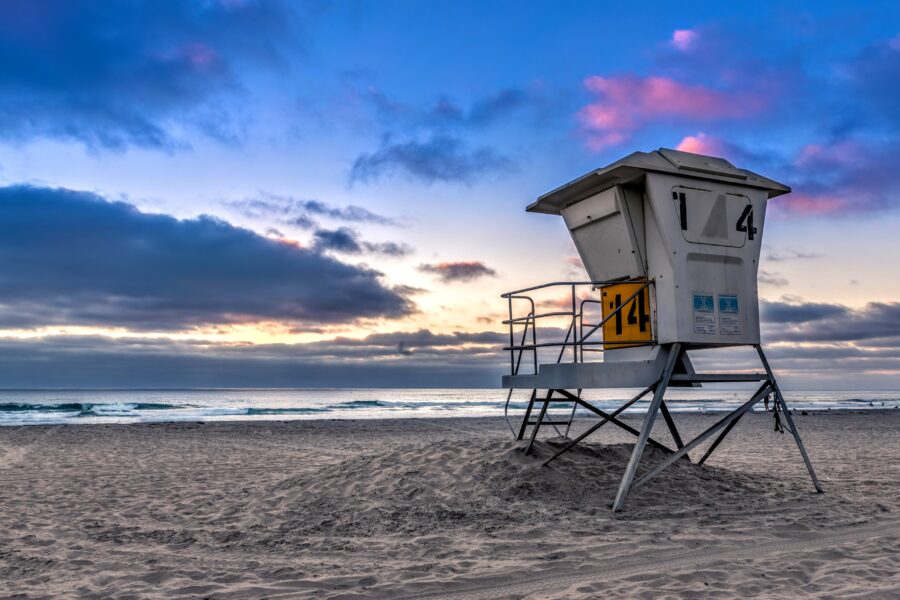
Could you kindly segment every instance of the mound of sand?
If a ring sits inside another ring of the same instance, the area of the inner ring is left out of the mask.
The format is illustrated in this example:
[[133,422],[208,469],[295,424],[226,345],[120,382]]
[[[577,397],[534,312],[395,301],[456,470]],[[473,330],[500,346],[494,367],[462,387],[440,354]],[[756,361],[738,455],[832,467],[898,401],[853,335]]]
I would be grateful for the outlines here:
[[[542,524],[578,513],[608,512],[634,445],[630,444],[582,444],[550,465],[542,467],[542,462],[560,447],[552,442],[537,442],[530,456],[523,453],[521,442],[473,442],[464,444],[435,442],[414,444],[372,455],[359,456],[323,468],[315,477],[304,476],[289,478],[272,487],[262,505],[253,508],[271,515],[278,512],[281,534],[329,534],[364,536],[388,533],[417,534],[459,527],[490,531],[511,523],[531,522]],[[777,482],[762,476],[697,465],[682,459],[632,496],[625,518],[671,516],[672,510],[689,511],[718,503],[728,505],[755,497],[761,502],[779,492]],[[659,463],[666,454],[652,447],[645,452],[640,472]]]

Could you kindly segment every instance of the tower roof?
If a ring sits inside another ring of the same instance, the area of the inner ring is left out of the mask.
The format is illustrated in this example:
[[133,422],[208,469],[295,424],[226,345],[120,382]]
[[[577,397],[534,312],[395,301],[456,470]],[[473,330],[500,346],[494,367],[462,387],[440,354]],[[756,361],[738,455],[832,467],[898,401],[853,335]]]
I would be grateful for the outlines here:
[[627,184],[641,179],[649,172],[674,174],[684,177],[725,182],[741,186],[767,190],[769,199],[792,191],[789,187],[748,170],[737,168],[725,159],[664,148],[649,152],[635,152],[611,164],[588,173],[540,197],[525,209],[529,212],[559,214],[562,208],[614,185]]

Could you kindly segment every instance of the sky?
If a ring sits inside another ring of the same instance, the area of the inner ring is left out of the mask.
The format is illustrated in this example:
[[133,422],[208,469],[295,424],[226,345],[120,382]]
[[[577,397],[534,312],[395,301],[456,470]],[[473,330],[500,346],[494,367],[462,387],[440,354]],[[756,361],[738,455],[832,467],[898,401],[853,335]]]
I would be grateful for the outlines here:
[[769,204],[760,269],[762,335],[777,373],[789,387],[817,389],[900,389],[900,7],[896,2],[646,2],[640,10],[616,3],[217,0],[171,1],[12,0],[0,4],[0,387],[496,387],[507,366],[504,291],[555,280],[586,278],[561,218],[523,212],[538,195],[630,153],[667,147],[720,156],[794,188]]

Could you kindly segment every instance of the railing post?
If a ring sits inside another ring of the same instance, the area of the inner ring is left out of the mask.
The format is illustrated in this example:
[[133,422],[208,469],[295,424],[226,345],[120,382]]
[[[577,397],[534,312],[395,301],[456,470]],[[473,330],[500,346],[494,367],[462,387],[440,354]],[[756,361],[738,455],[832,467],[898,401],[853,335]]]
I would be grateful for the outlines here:
[[573,363],[578,363],[578,352],[576,324],[576,289],[574,282],[571,286],[572,314],[572,323],[571,327],[574,344],[573,345]]
[[508,315],[510,355],[510,375],[516,375],[515,362],[514,337],[513,329],[512,296],[508,296]]
[[532,301],[532,333],[533,355],[533,372],[536,376],[538,372],[538,353],[536,333],[537,325],[537,317],[536,310]]

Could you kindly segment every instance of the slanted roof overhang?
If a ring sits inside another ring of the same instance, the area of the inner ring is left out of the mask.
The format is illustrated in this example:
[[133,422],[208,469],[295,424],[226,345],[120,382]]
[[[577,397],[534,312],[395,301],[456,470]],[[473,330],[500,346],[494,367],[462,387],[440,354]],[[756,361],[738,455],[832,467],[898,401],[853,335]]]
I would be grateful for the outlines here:
[[652,152],[636,152],[605,167],[593,171],[541,196],[533,203],[527,207],[526,211],[549,214],[560,214],[561,209],[615,185],[625,185],[640,182],[648,172],[664,173],[710,181],[719,181],[741,186],[767,190],[769,199],[790,192],[790,187],[747,170],[735,167],[725,159],[662,148]]

